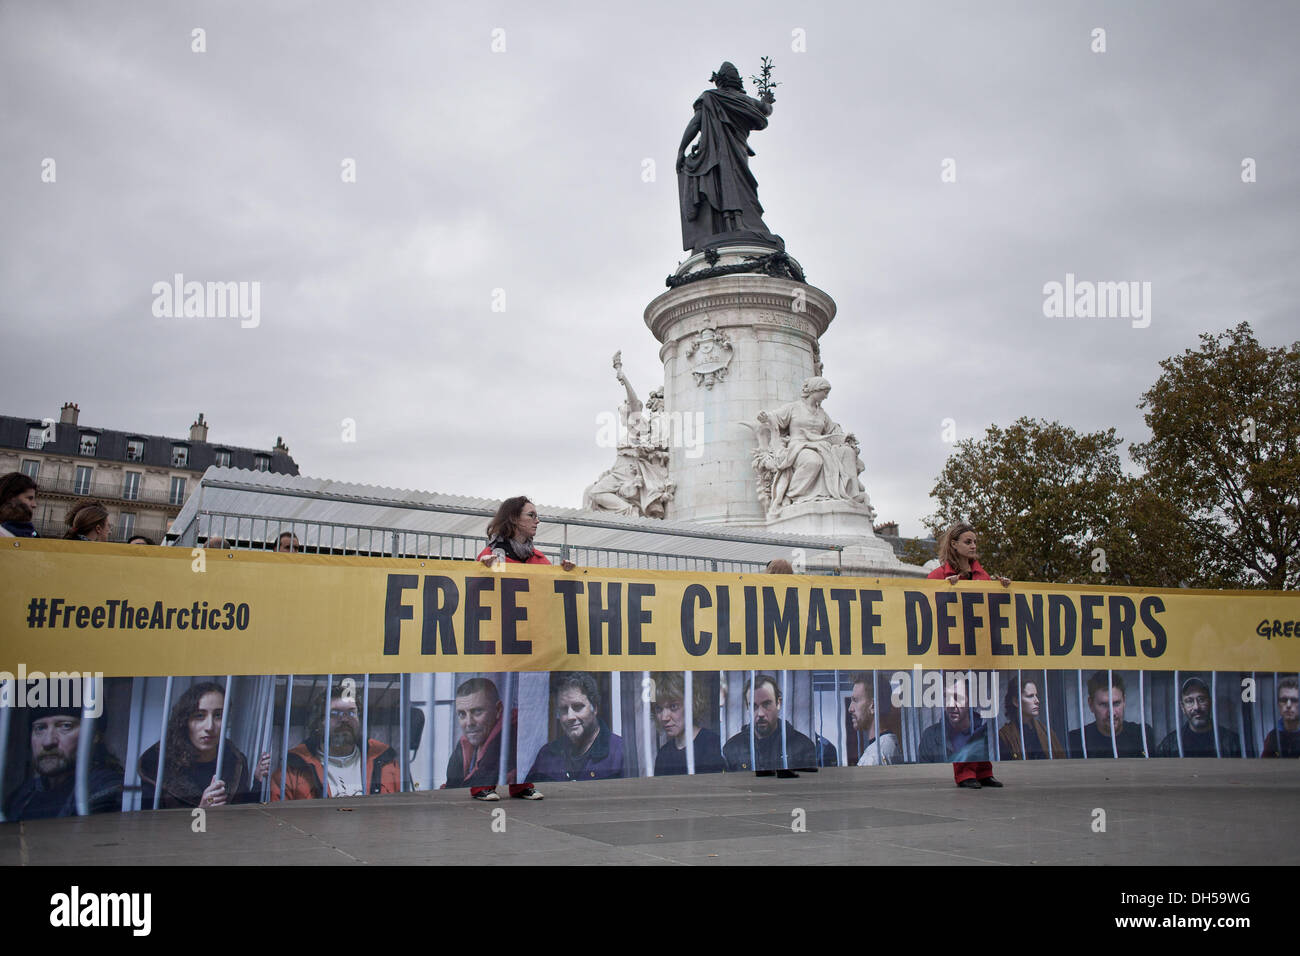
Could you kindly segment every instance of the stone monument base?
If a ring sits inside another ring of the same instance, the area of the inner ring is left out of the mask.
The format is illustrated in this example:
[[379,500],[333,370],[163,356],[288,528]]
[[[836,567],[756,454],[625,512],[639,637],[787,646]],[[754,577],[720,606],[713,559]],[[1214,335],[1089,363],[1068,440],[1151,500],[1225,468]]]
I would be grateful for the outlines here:
[[802,534],[820,537],[874,537],[874,532],[871,517],[867,511],[847,501],[830,499],[803,502],[785,506],[777,517],[769,517],[765,524],[766,530],[784,534]]
[[767,531],[784,534],[802,534],[845,543],[839,560],[844,573],[853,576],[924,577],[924,571],[900,561],[890,546],[875,535],[870,515],[862,508],[842,500],[816,500],[785,506],[777,517],[769,519],[764,526]]
[[846,546],[840,556],[842,574],[846,576],[865,577],[902,577],[925,578],[928,573],[922,568],[901,562],[889,546],[877,538],[859,540]]

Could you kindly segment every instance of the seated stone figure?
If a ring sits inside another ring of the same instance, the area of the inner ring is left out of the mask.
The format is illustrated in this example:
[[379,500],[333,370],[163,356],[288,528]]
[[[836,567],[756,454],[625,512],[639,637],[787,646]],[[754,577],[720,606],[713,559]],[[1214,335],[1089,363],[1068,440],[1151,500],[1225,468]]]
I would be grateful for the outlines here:
[[844,432],[821,407],[832,386],[825,378],[815,375],[804,382],[800,399],[772,411],[759,411],[757,418],[759,427],[751,426],[759,440],[759,447],[754,456],[754,465],[759,477],[760,495],[770,517],[775,517],[788,505],[821,500],[842,500],[870,508],[865,490],[858,477],[865,467],[858,455],[859,447],[855,436]]

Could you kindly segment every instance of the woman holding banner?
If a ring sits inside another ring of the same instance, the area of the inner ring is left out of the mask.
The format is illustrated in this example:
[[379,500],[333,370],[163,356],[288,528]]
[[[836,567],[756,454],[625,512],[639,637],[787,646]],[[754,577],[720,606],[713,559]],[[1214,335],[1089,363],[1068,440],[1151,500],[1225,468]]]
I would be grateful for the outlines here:
[[[948,528],[941,536],[937,546],[938,559],[941,563],[939,567],[929,573],[928,579],[945,579],[951,584],[956,584],[958,580],[994,580],[980,564],[977,558],[977,540],[974,528],[966,522],[958,521]],[[997,580],[1005,587],[1010,587],[1010,579],[999,576]]]
[[[478,560],[489,568],[498,567],[504,563],[551,564],[550,560],[533,546],[533,542],[540,523],[536,505],[525,496],[517,496],[504,500],[487,528],[488,543],[478,555]],[[509,784],[510,797],[541,801],[544,795],[528,782]],[[494,786],[476,786],[470,788],[473,800],[495,801],[500,799]],[[561,562],[564,570],[574,570],[574,563],[566,559]]]
[[[488,543],[477,558],[490,568],[502,561],[509,563],[551,564],[550,560],[533,546],[533,542],[540,523],[535,504],[525,496],[517,496],[504,500],[487,528]],[[573,570],[576,565],[566,559],[561,562],[564,571]]]
[[[993,579],[979,563],[975,529],[966,522],[956,521],[939,538],[937,549],[940,566],[928,574],[929,579],[946,580],[953,586],[960,580],[986,581]],[[954,779],[958,787],[977,789],[984,787],[1000,788],[1004,785],[993,776],[992,762],[986,760],[953,762]],[[972,734],[979,725],[978,719],[973,718],[967,701],[963,701],[955,688],[947,692],[954,697],[948,703],[948,719],[959,736]],[[1010,578],[997,577],[1003,587],[1010,587]]]

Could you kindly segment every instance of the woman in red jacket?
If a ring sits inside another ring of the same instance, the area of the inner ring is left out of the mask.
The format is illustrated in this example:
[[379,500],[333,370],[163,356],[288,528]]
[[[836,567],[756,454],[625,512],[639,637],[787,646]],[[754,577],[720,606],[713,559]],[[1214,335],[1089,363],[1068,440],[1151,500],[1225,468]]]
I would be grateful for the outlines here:
[[[504,500],[487,528],[488,543],[477,557],[487,568],[503,561],[509,563],[551,564],[544,554],[534,548],[533,543],[539,524],[536,505],[525,496],[517,496]],[[543,795],[528,782],[508,784],[511,797],[533,800],[543,799]],[[500,800],[495,787],[471,787],[471,798],[486,801]],[[562,568],[568,572],[575,567],[574,562],[562,560]]]
[[[941,565],[929,573],[928,579],[943,579],[953,586],[960,580],[994,580],[977,561],[977,542],[975,530],[970,524],[959,521],[949,527],[940,537],[937,550]],[[985,787],[1000,788],[1004,785],[993,777],[992,762],[986,761],[957,762],[953,764],[954,779],[958,786],[974,789]],[[996,579],[1005,587],[1010,587],[1010,579],[1000,576]]]

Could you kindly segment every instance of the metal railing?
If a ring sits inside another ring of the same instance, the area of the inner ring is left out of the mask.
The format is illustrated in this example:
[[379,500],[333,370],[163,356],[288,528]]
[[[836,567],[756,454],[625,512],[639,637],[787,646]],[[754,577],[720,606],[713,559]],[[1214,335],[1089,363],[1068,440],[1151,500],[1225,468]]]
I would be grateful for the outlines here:
[[[401,510],[477,516],[490,520],[496,512],[491,509],[370,498],[337,493],[273,487],[222,479],[202,479],[196,492],[199,507],[186,525],[167,536],[175,544],[195,546],[216,535],[241,547],[272,548],[282,533],[294,534],[307,553],[363,554],[377,556],[472,559],[483,546],[483,536],[398,528],[369,524],[271,518],[202,508],[202,496],[205,489],[250,491],[259,494],[375,506]],[[655,528],[654,522],[632,528],[593,516],[545,516],[544,536],[537,546],[544,554],[592,566],[664,570],[746,572],[761,570],[767,561],[719,558],[713,555],[569,544],[570,527],[589,527],[709,541],[761,544],[771,547],[775,558],[789,550],[788,540],[772,535],[670,525]],[[835,564],[819,560],[804,568],[809,574],[838,575],[843,542],[806,539],[800,545],[806,550],[834,554]]]
[[[485,544],[482,536],[343,523],[265,518],[205,510],[197,512],[198,533],[193,540],[184,540],[184,532],[179,534],[177,543],[201,546],[219,537],[227,547],[274,551],[282,535],[294,535],[296,550],[304,553],[430,559],[474,560]],[[713,556],[572,545],[552,540],[538,540],[535,547],[554,561],[566,559],[591,567],[681,571],[756,572],[764,570],[766,562],[718,559]],[[808,567],[808,573],[838,575],[838,567]]]

